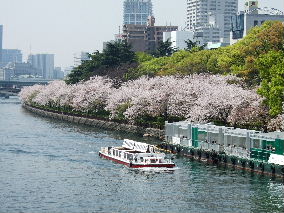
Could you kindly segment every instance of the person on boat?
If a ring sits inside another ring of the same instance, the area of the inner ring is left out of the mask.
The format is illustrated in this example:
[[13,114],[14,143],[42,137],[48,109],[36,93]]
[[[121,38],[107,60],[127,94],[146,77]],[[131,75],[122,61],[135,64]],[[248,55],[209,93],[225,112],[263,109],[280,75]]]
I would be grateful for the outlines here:
[[148,145],[146,153],[150,153],[150,145]]
[[148,145],[148,147],[146,153],[155,153],[153,146]]

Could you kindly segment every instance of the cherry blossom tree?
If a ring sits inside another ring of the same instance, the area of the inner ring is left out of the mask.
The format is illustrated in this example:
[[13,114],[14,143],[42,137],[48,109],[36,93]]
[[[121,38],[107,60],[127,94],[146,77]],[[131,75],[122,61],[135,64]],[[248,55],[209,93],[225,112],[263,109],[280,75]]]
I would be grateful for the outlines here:
[[[281,114],[279,115],[275,118],[270,120],[268,124],[268,130],[271,131],[284,131],[284,115],[283,113]],[[284,102],[283,104],[283,111],[284,113]]]
[[267,114],[267,110],[261,106],[262,101],[261,97],[253,90],[244,89],[241,85],[227,82],[237,82],[237,78],[232,76],[210,75],[195,75],[184,77],[170,76],[150,78],[146,77],[142,77],[136,80],[126,82],[118,88],[113,88],[113,83],[109,78],[101,77],[95,77],[85,82],[81,82],[74,85],[68,85],[62,81],[54,81],[45,86],[36,86],[24,88],[20,94],[22,101],[28,104],[34,104],[60,108],[67,107],[80,112],[96,112],[102,110],[110,112],[110,119],[119,119],[128,120],[131,124],[143,117],[150,117],[154,118],[161,117],[165,120],[170,116],[201,123],[215,121],[226,123],[233,125],[246,125],[250,123],[260,123]]
[[35,86],[24,87],[19,94],[20,99],[23,103],[28,104],[33,104],[34,100],[34,99],[38,94],[39,93],[43,90],[44,90],[45,86],[41,85],[33,85]]
[[95,76],[97,77],[92,78],[88,81],[79,83],[71,88],[73,99],[72,97],[72,101],[70,101],[70,105],[75,109],[79,111],[92,111],[90,110],[97,111],[105,108],[107,97],[114,92],[112,91],[114,90],[112,81],[108,78],[99,76]]
[[38,93],[34,99],[34,102],[38,104],[43,106],[48,105],[56,107],[64,106],[64,105],[69,103],[65,101],[69,93],[69,86],[63,81],[53,81],[44,87],[42,87],[41,91]]

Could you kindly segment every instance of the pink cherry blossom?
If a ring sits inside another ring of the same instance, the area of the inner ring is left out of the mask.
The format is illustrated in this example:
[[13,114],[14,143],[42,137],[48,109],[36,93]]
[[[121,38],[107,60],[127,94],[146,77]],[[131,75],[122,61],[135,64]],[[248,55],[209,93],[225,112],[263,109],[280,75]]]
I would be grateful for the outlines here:
[[[268,124],[268,130],[271,131],[284,131],[284,113],[280,114],[281,115],[279,115],[275,118],[270,120],[270,122]],[[283,104],[283,112],[284,112],[284,102]]]
[[254,90],[244,89],[240,84],[227,83],[240,80],[233,76],[209,75],[202,74],[200,75],[195,74],[187,77],[168,76],[151,78],[145,77],[123,83],[119,88],[114,88],[112,80],[105,77],[95,77],[85,82],[81,82],[74,85],[67,85],[62,81],[55,81],[45,86],[36,86],[24,88],[20,94],[22,101],[29,104],[47,105],[55,107],[69,107],[77,111],[96,111],[103,109],[110,112],[110,119],[118,118],[121,114],[131,123],[143,116],[149,116],[154,117],[168,115],[182,118],[194,122],[208,122],[216,120],[226,122],[232,125],[243,125],[252,122],[256,122],[266,116],[267,111],[261,104],[263,100]]

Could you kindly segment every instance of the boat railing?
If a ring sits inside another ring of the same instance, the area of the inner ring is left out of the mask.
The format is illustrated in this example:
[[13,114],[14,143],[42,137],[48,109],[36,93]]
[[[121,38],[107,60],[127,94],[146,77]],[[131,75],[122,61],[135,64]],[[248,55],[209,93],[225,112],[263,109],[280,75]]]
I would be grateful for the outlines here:
[[213,151],[220,152],[224,151],[224,147],[222,145],[214,143],[210,143],[202,141],[199,141],[198,144],[198,148],[202,150],[209,151]]
[[173,162],[169,159],[159,158],[136,158],[132,160],[134,161],[133,162],[137,163],[152,164],[158,164],[165,163],[169,164]]

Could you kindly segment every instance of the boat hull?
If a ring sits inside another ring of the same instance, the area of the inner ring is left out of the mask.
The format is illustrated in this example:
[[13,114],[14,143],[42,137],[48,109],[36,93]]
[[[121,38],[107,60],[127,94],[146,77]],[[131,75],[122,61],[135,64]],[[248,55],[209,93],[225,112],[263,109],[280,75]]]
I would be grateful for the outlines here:
[[164,164],[138,164],[126,162],[112,157],[100,152],[99,151],[99,156],[106,159],[110,160],[117,163],[125,165],[131,168],[171,168],[175,167],[175,165],[174,163]]

